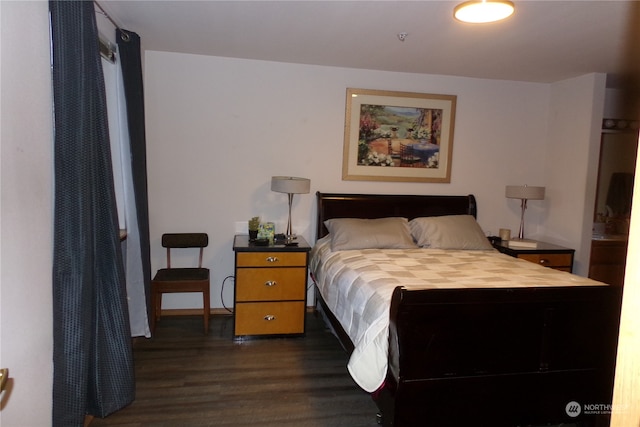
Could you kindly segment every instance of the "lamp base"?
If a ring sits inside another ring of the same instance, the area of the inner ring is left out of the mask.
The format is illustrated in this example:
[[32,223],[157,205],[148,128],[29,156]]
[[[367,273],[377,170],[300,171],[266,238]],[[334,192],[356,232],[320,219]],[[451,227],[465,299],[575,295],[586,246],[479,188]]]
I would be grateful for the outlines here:
[[525,248],[529,249],[529,248],[533,249],[537,248],[537,244],[538,242],[534,240],[522,239],[512,239],[507,242],[509,247],[520,248]]
[[275,235],[275,243],[281,245],[293,246],[298,244],[297,241],[297,235],[293,234],[289,234],[281,233]]
[[521,219],[519,228],[518,239],[520,240],[524,240],[524,218],[525,212],[527,208],[527,199],[521,199]]

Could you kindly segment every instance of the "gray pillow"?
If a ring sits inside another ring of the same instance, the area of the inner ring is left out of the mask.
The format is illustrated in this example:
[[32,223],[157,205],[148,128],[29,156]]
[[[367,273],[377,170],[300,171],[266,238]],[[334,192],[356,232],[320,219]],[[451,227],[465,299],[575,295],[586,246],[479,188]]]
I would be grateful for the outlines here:
[[473,216],[469,215],[451,215],[447,216],[424,217],[413,219],[410,223],[411,234],[419,246],[427,248],[438,249],[454,249],[487,250],[493,248],[479,225]]
[[407,218],[393,217],[389,218],[371,219],[343,218],[336,218],[327,220],[324,223],[328,230],[331,238],[331,247],[332,251],[359,249],[404,249],[417,247],[411,235]]

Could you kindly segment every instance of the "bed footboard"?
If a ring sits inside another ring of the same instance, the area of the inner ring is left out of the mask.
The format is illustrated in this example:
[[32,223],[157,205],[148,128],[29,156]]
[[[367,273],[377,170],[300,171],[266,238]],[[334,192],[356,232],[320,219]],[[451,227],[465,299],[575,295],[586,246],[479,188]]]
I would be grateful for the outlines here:
[[389,368],[385,387],[375,396],[381,410],[383,425],[400,427],[489,425],[494,426],[536,425],[566,422],[600,425],[607,414],[577,413],[575,402],[579,405],[608,405],[611,401],[621,295],[618,289],[607,286],[585,287],[484,289],[444,289],[420,291],[410,291],[400,288],[395,289],[390,310],[390,329]]

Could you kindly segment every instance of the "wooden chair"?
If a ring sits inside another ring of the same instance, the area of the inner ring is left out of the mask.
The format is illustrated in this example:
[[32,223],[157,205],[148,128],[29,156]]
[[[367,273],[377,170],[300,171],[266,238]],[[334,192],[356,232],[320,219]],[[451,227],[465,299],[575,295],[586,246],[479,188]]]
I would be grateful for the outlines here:
[[[204,233],[171,233],[162,235],[162,246],[167,249],[167,268],[159,269],[151,283],[151,302],[152,306],[151,327],[152,334],[154,333],[156,322],[160,320],[162,303],[162,294],[167,293],[200,292],[203,294],[204,333],[208,334],[210,309],[210,270],[202,267],[203,251],[208,245],[208,235]],[[171,249],[179,248],[200,248],[198,268],[171,268]]]
[[422,162],[421,158],[415,155],[413,150],[411,146],[400,143],[400,166],[411,167],[419,167],[421,162]]

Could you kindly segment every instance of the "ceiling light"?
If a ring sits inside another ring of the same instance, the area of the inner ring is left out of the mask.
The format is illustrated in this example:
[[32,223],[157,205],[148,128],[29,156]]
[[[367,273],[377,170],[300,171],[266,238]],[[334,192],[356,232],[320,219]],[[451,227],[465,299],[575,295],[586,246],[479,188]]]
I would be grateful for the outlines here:
[[509,1],[476,0],[478,1],[469,1],[462,3],[455,7],[454,12],[454,17],[459,21],[471,23],[482,23],[493,22],[505,19],[514,13],[514,3]]

